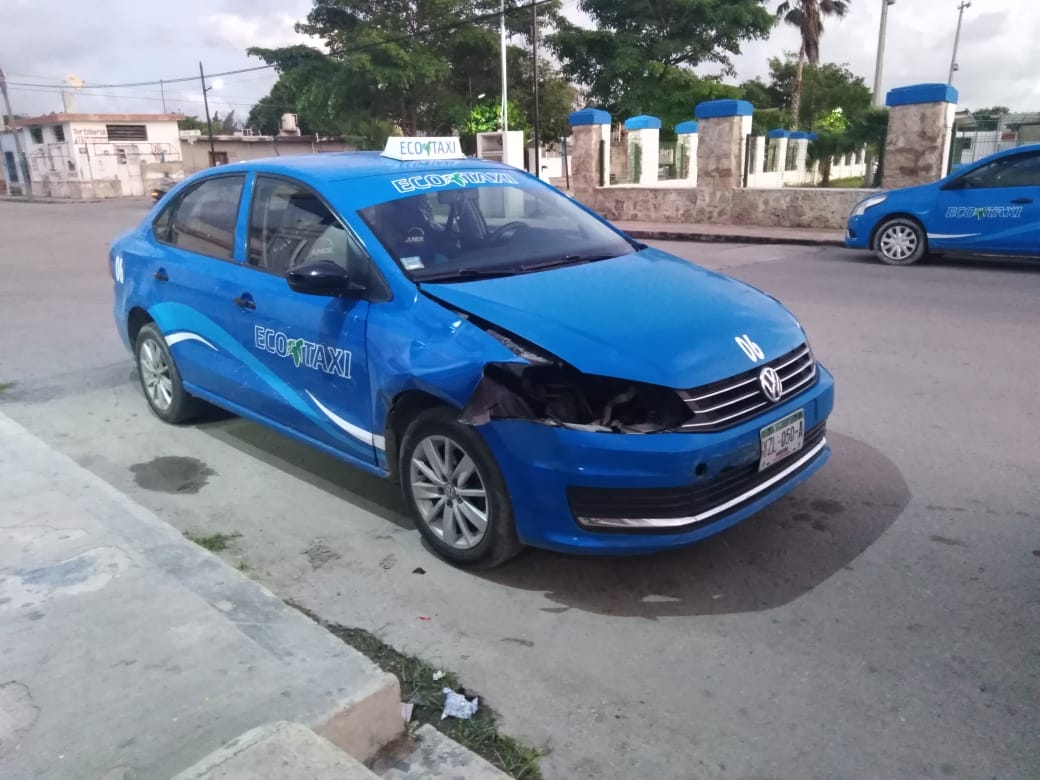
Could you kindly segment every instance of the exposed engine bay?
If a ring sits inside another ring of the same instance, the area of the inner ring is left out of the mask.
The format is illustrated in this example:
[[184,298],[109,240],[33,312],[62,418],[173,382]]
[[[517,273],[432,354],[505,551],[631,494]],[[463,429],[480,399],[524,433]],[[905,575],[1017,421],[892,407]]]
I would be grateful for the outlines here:
[[652,433],[674,429],[690,417],[690,412],[677,393],[667,388],[612,378],[586,375],[567,365],[554,362],[528,363],[488,363],[481,380],[460,417],[461,422],[474,425],[485,424],[491,420],[508,418],[532,420],[549,425],[589,431],[624,433]]

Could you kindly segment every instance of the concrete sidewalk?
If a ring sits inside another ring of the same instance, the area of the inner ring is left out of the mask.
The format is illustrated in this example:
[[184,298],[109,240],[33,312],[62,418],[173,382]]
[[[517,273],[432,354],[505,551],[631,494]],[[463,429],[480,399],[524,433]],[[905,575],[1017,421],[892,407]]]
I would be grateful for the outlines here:
[[7,780],[169,778],[250,729],[276,721],[293,721],[308,726],[362,762],[403,731],[398,681],[268,591],[180,535],[147,511],[0,413],[0,657],[0,776]]
[[749,243],[754,244],[781,244],[843,246],[844,230],[792,228],[696,223],[680,224],[620,221],[613,223],[633,237],[646,240]]

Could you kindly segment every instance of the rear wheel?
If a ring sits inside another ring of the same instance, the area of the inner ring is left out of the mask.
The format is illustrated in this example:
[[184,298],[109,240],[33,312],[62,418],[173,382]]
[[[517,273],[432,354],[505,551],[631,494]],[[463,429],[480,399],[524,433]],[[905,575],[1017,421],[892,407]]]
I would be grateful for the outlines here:
[[455,412],[444,406],[422,412],[409,426],[404,436],[400,452],[400,469],[402,489],[420,532],[429,545],[443,558],[456,565],[489,568],[503,563],[520,552],[523,546],[517,537],[511,500],[501,473],[490,451],[478,433],[470,426],[460,423]]
[[135,344],[135,354],[141,387],[152,411],[163,421],[172,424],[183,423],[197,416],[203,408],[203,402],[185,392],[179,372],[164,338],[154,323],[146,323],[139,331]]
[[910,265],[919,261],[927,252],[927,241],[926,236],[920,224],[912,219],[897,217],[884,222],[878,230],[875,241],[875,254],[884,264],[903,266]]

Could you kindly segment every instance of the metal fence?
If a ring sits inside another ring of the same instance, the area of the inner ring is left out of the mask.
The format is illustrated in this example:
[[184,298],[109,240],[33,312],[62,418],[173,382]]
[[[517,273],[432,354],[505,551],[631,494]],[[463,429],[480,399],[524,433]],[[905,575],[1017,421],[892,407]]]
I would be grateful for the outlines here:
[[1018,114],[1005,114],[998,117],[988,117],[958,116],[955,122],[951,146],[950,169],[955,170],[961,166],[973,163],[996,152],[1028,144],[1040,142],[1040,113],[1020,113]]
[[674,141],[661,143],[659,147],[659,160],[658,181],[687,180],[690,171],[689,147],[684,143]]

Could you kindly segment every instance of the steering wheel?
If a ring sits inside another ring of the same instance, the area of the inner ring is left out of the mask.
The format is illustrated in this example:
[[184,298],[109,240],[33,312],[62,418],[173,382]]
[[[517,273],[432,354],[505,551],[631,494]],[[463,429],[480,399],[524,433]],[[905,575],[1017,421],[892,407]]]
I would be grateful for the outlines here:
[[507,233],[512,232],[529,227],[528,224],[522,221],[511,221],[497,228],[488,238],[488,243],[493,245],[498,243]]

